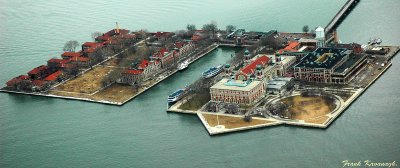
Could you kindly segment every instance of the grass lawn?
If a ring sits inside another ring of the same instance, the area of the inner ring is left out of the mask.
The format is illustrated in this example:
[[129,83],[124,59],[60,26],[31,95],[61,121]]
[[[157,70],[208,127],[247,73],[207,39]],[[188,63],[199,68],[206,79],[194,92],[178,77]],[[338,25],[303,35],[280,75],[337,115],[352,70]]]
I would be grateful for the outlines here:
[[89,94],[94,92],[102,88],[101,80],[112,70],[112,68],[106,67],[98,66],[76,78],[66,82],[60,85],[55,88],[53,88],[53,90],[70,92],[83,93]]
[[127,100],[133,96],[138,93],[138,91],[134,89],[133,88],[133,87],[129,85],[117,84],[112,84],[112,85],[106,88],[91,96],[90,98],[96,100],[104,100],[114,102],[123,102]]
[[196,94],[191,98],[187,101],[181,105],[180,104],[179,109],[185,110],[189,110],[196,111],[198,110],[204,105],[208,102],[209,102],[211,98],[209,93],[203,93],[199,94]]
[[329,113],[335,108],[335,104],[328,104],[326,100],[322,97],[316,96],[304,97],[299,95],[299,96],[290,97],[283,100],[281,101],[284,103],[288,105],[290,109],[288,109],[291,114],[291,119],[310,121],[319,123],[326,120],[325,115]]
[[217,115],[215,114],[202,114],[202,115],[210,126],[213,127],[217,126],[218,125],[218,121],[219,119],[219,124],[224,126],[226,129],[230,129],[244,127],[257,125],[271,123],[274,121],[261,120],[257,119],[253,119],[249,122],[244,121],[243,118],[244,117],[238,117],[228,116],[218,115],[218,119],[217,121]]

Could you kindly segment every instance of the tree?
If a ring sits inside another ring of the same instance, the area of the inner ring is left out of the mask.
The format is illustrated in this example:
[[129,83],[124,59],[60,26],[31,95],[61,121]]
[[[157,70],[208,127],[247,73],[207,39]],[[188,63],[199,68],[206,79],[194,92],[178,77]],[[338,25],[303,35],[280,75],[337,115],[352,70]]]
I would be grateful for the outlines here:
[[93,32],[91,35],[92,39],[94,40],[98,37],[104,35],[100,32]]
[[231,25],[227,25],[226,28],[226,32],[229,33],[230,33],[236,30],[236,26]]
[[187,27],[187,31],[190,33],[192,33],[196,30],[196,26],[193,24],[187,24],[186,29]]
[[310,26],[307,25],[303,26],[302,30],[304,33],[308,33],[309,31],[309,27]]
[[76,41],[74,41],[70,40],[72,41],[67,41],[64,46],[63,49],[63,51],[75,52],[76,47],[80,46],[78,45],[80,44]]
[[212,34],[213,37],[215,33],[218,29],[217,24],[215,21],[211,21],[211,23],[203,25],[203,30],[204,30]]

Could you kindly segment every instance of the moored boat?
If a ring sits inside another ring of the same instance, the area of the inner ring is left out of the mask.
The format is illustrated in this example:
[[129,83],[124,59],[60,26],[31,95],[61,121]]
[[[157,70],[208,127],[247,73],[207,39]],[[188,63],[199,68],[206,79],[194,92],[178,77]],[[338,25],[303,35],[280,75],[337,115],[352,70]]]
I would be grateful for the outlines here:
[[174,103],[180,100],[183,96],[185,92],[185,89],[180,89],[174,92],[168,96],[168,103]]
[[216,67],[212,67],[204,72],[203,72],[202,76],[204,77],[202,78],[210,78],[215,76],[219,74],[222,70],[222,65],[220,65]]
[[185,61],[180,64],[179,63],[178,70],[183,70],[187,68],[188,68],[189,64],[189,61],[187,60]]

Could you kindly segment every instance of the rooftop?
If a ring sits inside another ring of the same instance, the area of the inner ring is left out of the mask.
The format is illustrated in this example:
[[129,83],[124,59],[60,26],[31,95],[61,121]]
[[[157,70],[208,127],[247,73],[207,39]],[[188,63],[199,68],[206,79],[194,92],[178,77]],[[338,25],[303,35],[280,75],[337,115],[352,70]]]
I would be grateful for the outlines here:
[[333,67],[335,65],[344,57],[349,54],[350,54],[347,49],[339,48],[319,48],[315,50],[315,51],[308,54],[301,59],[301,61],[294,67],[314,68],[320,68],[329,69]]
[[234,80],[225,78],[223,79],[222,79],[211,87],[209,88],[212,89],[219,89],[228,90],[245,91],[249,91],[251,90],[260,84],[261,84],[261,81],[256,81],[246,82],[239,80]]
[[344,72],[353,65],[359,60],[365,56],[353,55],[352,55],[348,57],[350,58],[342,64],[342,65],[335,69],[335,72],[339,73],[343,73]]
[[270,60],[266,55],[262,55],[264,56],[261,56],[257,58],[252,62],[243,68],[242,67],[241,71],[246,74],[250,74],[254,72],[256,68],[257,65],[261,65],[263,66],[269,63],[270,61]]

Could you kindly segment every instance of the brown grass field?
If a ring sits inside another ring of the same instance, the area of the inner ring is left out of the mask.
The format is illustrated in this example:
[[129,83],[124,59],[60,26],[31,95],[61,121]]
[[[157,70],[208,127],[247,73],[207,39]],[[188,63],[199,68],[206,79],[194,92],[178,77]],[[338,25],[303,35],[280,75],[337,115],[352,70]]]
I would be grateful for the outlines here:
[[118,84],[113,84],[103,90],[102,90],[95,94],[90,97],[91,98],[95,100],[104,100],[114,102],[123,102],[127,100],[136,94],[137,94],[137,91],[136,90],[131,87],[133,86]]
[[[244,121],[243,118],[244,117],[238,117],[228,116],[218,115],[219,124],[225,126],[225,128],[230,129],[244,127],[257,125],[271,123],[272,121],[261,120],[257,119],[253,119],[249,122]],[[213,127],[214,127],[218,125],[217,116],[216,114],[202,114],[202,115],[210,126]]]
[[89,94],[94,92],[102,88],[101,80],[112,70],[112,68],[106,67],[98,66],[93,69],[76,78],[66,82],[60,85],[55,88],[53,88],[53,90],[70,92],[83,93]]
[[289,112],[291,113],[291,117],[292,119],[301,120],[305,120],[306,122],[317,123],[322,123],[324,122],[329,118],[325,115],[329,113],[335,108],[335,105],[329,104],[327,102],[323,97],[313,96],[309,97],[297,96],[293,96],[295,97],[290,97],[283,100],[281,101],[284,103],[288,105],[289,105]]

